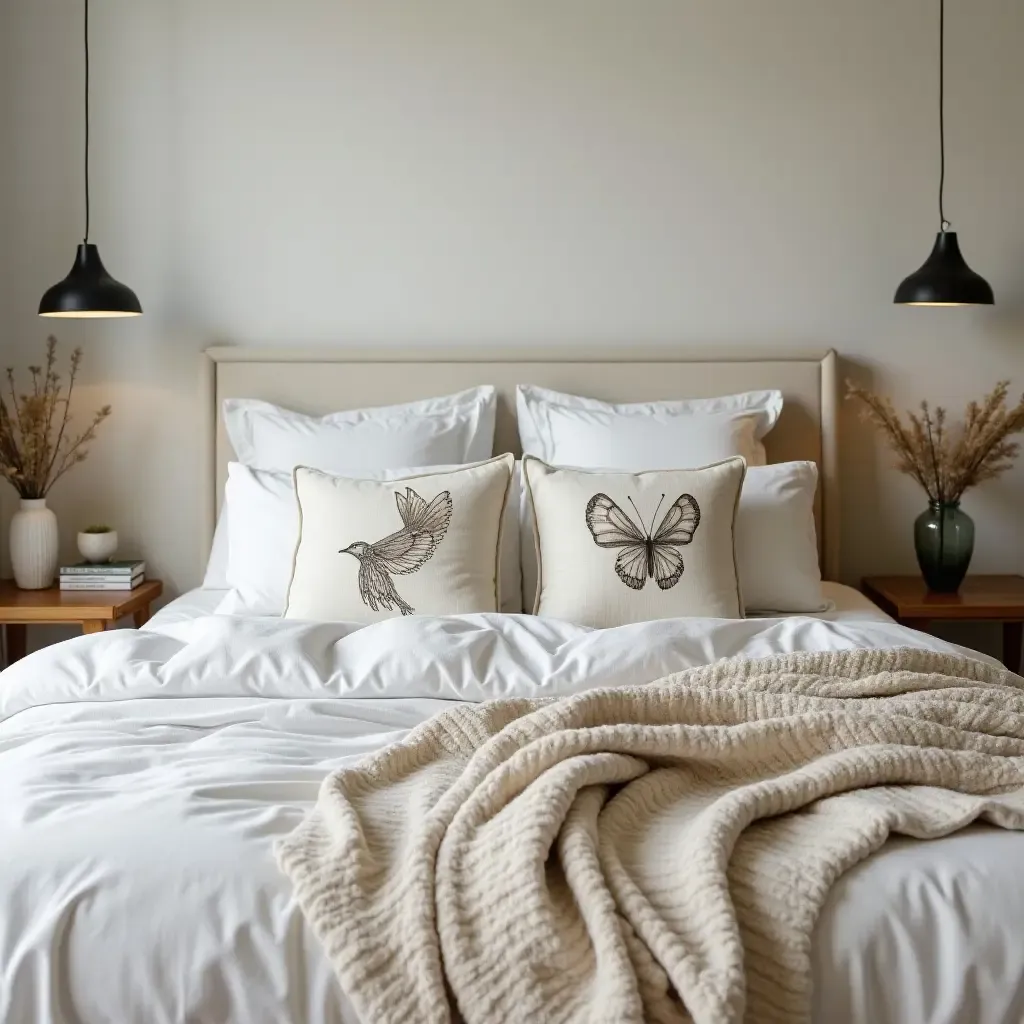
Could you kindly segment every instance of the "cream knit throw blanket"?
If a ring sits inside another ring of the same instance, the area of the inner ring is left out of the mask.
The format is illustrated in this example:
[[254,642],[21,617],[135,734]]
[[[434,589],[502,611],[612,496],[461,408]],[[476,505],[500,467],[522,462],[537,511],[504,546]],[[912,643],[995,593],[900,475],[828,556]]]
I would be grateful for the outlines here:
[[1009,828],[1024,828],[1024,679],[971,659],[914,650],[795,654],[750,661],[728,660],[636,688],[596,690],[558,701],[508,700],[452,708],[415,729],[405,741],[325,779],[315,812],[278,847],[279,859],[345,990],[366,1024],[446,1022],[677,1022],[797,1022],[809,1019],[811,930],[831,884],[844,871],[879,848],[891,832],[933,839],[979,818]]

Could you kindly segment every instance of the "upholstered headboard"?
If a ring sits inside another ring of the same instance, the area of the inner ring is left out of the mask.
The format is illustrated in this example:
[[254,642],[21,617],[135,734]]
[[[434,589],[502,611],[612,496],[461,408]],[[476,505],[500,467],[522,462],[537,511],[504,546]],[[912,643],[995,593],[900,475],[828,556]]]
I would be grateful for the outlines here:
[[836,421],[836,356],[831,350],[823,356],[771,359],[692,360],[675,351],[590,351],[549,349],[543,352],[501,349],[474,351],[463,349],[316,349],[213,347],[202,355],[202,379],[206,442],[201,477],[204,555],[209,552],[229,461],[233,456],[218,410],[225,398],[258,398],[310,414],[398,403],[450,393],[480,384],[493,384],[500,392],[495,451],[521,453],[515,419],[515,385],[527,383],[616,402],[713,396],[775,387],[784,394],[784,411],[765,442],[770,461],[810,460],[818,463],[820,478],[816,512],[823,576],[835,580],[839,571],[839,510]]

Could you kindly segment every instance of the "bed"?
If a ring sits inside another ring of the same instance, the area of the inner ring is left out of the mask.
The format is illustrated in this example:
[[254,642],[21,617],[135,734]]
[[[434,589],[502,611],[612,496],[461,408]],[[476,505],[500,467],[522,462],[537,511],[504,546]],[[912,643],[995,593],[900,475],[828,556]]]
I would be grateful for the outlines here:
[[[5,798],[0,807],[0,1019],[13,1022],[174,1021],[356,1021],[272,854],[272,843],[300,824],[327,773],[400,739],[413,727],[453,703],[514,695],[563,695],[588,687],[644,683],[679,668],[737,655],[758,657],[777,652],[911,646],[946,653],[959,648],[899,626],[855,592],[834,582],[839,563],[833,358],[695,363],[673,356],[573,359],[397,353],[384,359],[366,354],[217,349],[203,361],[208,440],[201,481],[203,521],[211,538],[229,451],[214,410],[225,396],[259,397],[312,412],[412,398],[488,381],[502,394],[496,450],[516,447],[509,389],[524,379],[619,401],[671,394],[704,395],[773,385],[786,394],[786,411],[768,446],[773,459],[812,458],[821,468],[819,534],[830,608],[817,615],[719,620],[671,620],[598,631],[528,616],[491,614],[392,620],[367,627],[212,614],[220,594],[194,590],[168,605],[143,629],[80,637],[35,653],[0,675],[0,770]],[[816,1022],[1006,1022],[1024,1020],[1024,835],[978,825],[927,844],[898,839],[845,875],[832,890],[816,928],[813,953]]]

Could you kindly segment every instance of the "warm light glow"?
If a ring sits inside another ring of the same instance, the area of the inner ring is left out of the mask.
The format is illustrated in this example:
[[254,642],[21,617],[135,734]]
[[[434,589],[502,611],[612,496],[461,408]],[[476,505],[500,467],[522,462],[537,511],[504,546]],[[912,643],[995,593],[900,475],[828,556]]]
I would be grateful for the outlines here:
[[82,311],[61,311],[42,313],[38,314],[43,317],[56,318],[118,318],[139,316],[141,313],[129,311],[116,311],[84,310]]
[[955,307],[967,305],[972,305],[972,303],[954,302],[915,301],[903,303],[904,305],[921,306],[946,307]]

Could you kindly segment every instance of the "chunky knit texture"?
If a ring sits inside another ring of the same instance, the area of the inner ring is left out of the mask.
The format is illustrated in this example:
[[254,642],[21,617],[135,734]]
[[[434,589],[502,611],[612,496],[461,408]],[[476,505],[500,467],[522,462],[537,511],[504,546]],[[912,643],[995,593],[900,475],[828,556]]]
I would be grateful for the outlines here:
[[418,727],[405,741],[325,779],[315,812],[278,847],[279,859],[346,992],[367,1022],[515,1021],[797,1022],[809,1019],[811,931],[829,888],[841,873],[879,848],[892,831],[924,839],[945,835],[979,818],[1007,828],[1024,828],[1024,679],[968,658],[908,650],[793,654],[752,661],[726,660],[637,688],[591,691],[560,701],[506,700],[453,708]]

